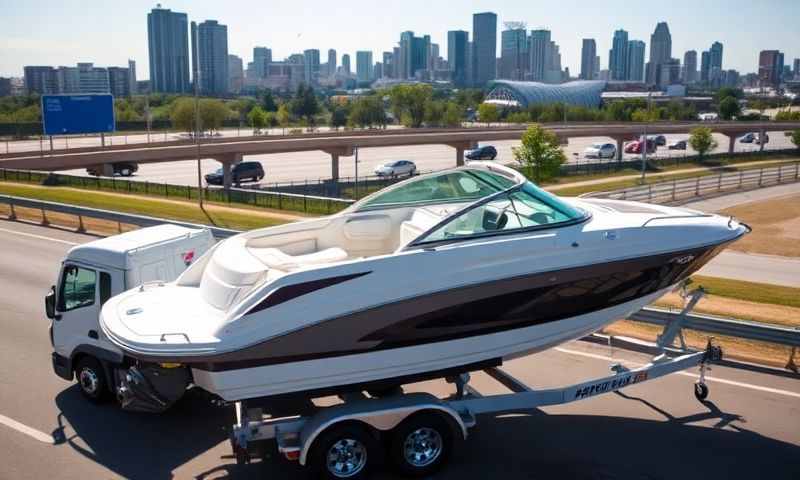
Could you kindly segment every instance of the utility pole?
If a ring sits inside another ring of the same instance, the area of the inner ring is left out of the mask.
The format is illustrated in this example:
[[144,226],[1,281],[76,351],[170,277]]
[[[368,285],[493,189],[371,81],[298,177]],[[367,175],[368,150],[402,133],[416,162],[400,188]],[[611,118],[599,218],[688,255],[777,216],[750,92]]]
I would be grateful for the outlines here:
[[647,136],[647,126],[650,118],[651,110],[651,92],[648,86],[648,105],[647,112],[643,129],[644,130],[643,141],[640,141],[640,145],[642,150],[642,159],[641,176],[640,183],[643,184],[645,183],[645,176],[647,160],[647,153],[649,146],[649,140]]
[[354,195],[354,199],[358,200],[358,162],[359,164],[358,155],[358,146],[354,147],[355,172]]

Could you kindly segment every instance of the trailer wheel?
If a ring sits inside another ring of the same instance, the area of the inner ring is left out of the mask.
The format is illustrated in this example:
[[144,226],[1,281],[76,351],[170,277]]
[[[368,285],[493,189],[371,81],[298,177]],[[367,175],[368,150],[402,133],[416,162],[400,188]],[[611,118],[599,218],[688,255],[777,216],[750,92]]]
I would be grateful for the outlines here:
[[75,369],[75,373],[79,388],[83,396],[91,402],[96,403],[101,403],[108,399],[110,392],[106,380],[104,369],[98,360],[90,356],[85,356],[79,360]]
[[368,477],[371,470],[380,465],[383,455],[381,445],[373,435],[366,428],[354,423],[346,423],[339,425],[334,425],[320,435],[311,448],[308,464],[312,471],[318,478],[333,479],[363,479]]
[[696,398],[700,401],[704,401],[708,397],[709,391],[708,387],[703,383],[698,382],[694,384],[694,394]]
[[455,434],[453,427],[440,414],[428,413],[423,413],[412,416],[405,420],[393,430],[389,451],[390,458],[394,466],[404,475],[420,477],[429,475],[435,472],[445,464],[453,451]]

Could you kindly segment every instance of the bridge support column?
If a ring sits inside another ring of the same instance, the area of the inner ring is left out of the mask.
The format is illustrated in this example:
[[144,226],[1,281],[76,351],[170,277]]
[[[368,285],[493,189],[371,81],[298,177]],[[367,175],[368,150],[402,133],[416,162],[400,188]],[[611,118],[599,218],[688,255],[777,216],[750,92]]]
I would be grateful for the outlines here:
[[223,187],[227,192],[231,187],[233,182],[232,171],[232,167],[241,162],[243,157],[242,154],[236,153],[221,155],[214,159],[221,163],[223,174]]
[[759,130],[759,152],[763,152],[765,143],[765,139],[767,134],[765,128],[764,130],[763,128]]
[[346,147],[339,147],[323,150],[331,156],[331,178],[333,182],[338,182],[340,176],[339,173],[339,156],[354,156],[354,151],[352,146],[348,146]]
[[621,162],[623,158],[624,145],[625,139],[622,137],[618,137],[613,139],[616,141],[616,161]]
[[102,176],[111,177],[113,177],[114,172],[113,165],[114,164],[108,164],[108,163],[102,165]]
[[733,153],[734,155],[736,139],[737,138],[736,134],[732,133],[731,133],[727,135],[729,140],[728,153],[732,155]]
[[464,156],[465,150],[471,149],[477,147],[477,142],[473,141],[463,141],[465,142],[460,142],[448,144],[448,145],[456,150],[456,166],[462,166],[465,164],[465,160]]

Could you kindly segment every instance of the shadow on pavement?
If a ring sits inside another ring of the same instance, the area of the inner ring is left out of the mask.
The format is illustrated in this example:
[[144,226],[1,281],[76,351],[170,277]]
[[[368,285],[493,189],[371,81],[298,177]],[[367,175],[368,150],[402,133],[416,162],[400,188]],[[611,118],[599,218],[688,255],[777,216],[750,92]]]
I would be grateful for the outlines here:
[[[648,400],[620,394],[624,398],[643,403],[664,417],[664,421],[594,415],[547,414],[539,410],[496,416],[482,416],[457,454],[443,471],[432,478],[443,479],[480,479],[491,478],[514,479],[668,479],[745,478],[800,479],[800,447],[762,436],[743,428],[745,421],[737,414],[721,411],[713,402],[704,402],[705,411],[678,418]],[[87,406],[75,386],[58,395],[56,402],[61,411],[58,428],[54,433],[59,444],[68,444],[78,452],[125,478],[172,479],[172,471],[227,440],[232,419],[232,409],[211,406],[203,395],[189,394],[169,412],[159,415],[137,414],[120,411],[114,404],[100,407]],[[237,467],[226,446],[224,456],[204,459],[199,464],[213,467],[189,469],[195,478],[306,478],[300,468],[279,458]],[[698,421],[713,422],[713,427],[689,425]],[[384,480],[396,477],[382,472],[374,477]]]

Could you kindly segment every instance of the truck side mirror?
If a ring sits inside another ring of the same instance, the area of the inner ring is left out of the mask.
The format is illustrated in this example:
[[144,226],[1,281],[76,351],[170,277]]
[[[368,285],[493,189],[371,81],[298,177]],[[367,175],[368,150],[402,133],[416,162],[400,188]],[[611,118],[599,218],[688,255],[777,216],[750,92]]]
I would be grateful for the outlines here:
[[55,286],[51,286],[50,290],[45,297],[45,306],[46,316],[50,319],[56,319],[55,306],[55,297],[56,295],[55,290]]

